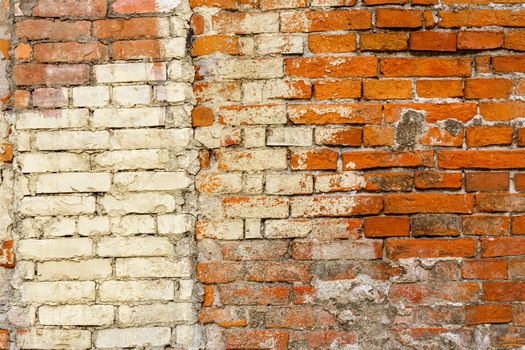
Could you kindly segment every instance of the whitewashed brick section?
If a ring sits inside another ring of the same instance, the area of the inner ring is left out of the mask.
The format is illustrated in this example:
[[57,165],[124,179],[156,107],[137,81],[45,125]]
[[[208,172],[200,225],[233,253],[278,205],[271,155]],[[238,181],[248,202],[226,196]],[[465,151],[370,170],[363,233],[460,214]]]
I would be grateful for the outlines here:
[[187,188],[192,182],[192,180],[186,172],[181,171],[179,172],[124,172],[115,174],[114,181],[115,185],[124,187],[129,191],[162,191],[179,190]]
[[267,146],[311,146],[313,143],[313,134],[311,128],[291,127],[282,127],[278,128],[272,128],[268,130],[267,141]]
[[283,62],[282,58],[239,59],[230,58],[226,60],[200,60],[199,65],[204,72],[207,72],[215,78],[219,80],[228,79],[266,79],[279,78],[284,75],[283,68]]
[[79,257],[84,257],[92,255],[93,251],[93,244],[91,240],[87,238],[55,238],[57,239],[21,240],[18,244],[18,258],[32,260],[68,259]]
[[244,224],[242,220],[224,220],[220,221],[201,221],[197,223],[197,239],[210,238],[228,240],[235,240],[243,238]]
[[36,182],[36,193],[60,193],[83,192],[105,192],[109,191],[111,183],[111,175],[107,173],[63,173],[59,174],[46,174],[38,175]]
[[184,128],[182,129],[131,129],[115,130],[111,137],[110,144],[111,149],[174,149],[188,146],[193,136],[193,131],[189,128]]
[[50,196],[28,197],[23,198],[20,203],[20,213],[24,215],[31,216],[54,215],[68,215],[91,214],[95,212],[95,198],[90,196],[77,196],[69,195],[67,196]]
[[89,120],[89,110],[85,109],[62,109],[60,110],[48,110],[38,111],[30,110],[21,112],[17,114],[16,123],[16,128],[20,130],[27,129],[44,129],[67,128],[78,128],[87,127]]
[[266,192],[269,194],[286,194],[290,195],[297,194],[305,194],[313,192],[313,176],[309,174],[268,174],[266,177]]
[[106,131],[49,131],[45,132],[38,132],[36,135],[35,145],[38,150],[46,150],[55,151],[66,150],[107,149],[109,146],[109,133]]
[[191,215],[183,214],[168,214],[166,215],[159,215],[157,221],[158,219],[158,229],[159,233],[164,234],[180,234],[191,231],[193,227],[195,219]]
[[154,258],[136,258],[116,259],[116,277],[123,278],[189,278],[191,274],[192,265],[190,260],[186,258],[182,259]]
[[[185,56],[186,52],[186,46],[187,42],[185,37],[179,37],[173,38],[166,39],[162,41],[162,46],[165,53],[167,57],[174,57],[181,58]],[[159,4],[165,3],[171,1],[158,1]],[[171,4],[178,5],[178,1],[175,1]]]
[[155,149],[153,150],[136,150],[116,151],[104,152],[93,156],[92,162],[96,168],[115,170],[156,169],[162,169],[167,165],[170,159],[168,151],[164,150]]
[[97,253],[99,256],[112,257],[122,257],[145,256],[166,256],[173,255],[174,251],[173,245],[168,238],[158,237],[137,237],[135,238],[104,238],[99,241],[97,247]]
[[51,349],[78,350],[91,348],[91,332],[86,330],[63,330],[41,329],[28,331],[26,330],[21,330],[17,332],[17,345],[22,349],[39,349],[44,350]]
[[220,110],[220,115],[225,124],[233,125],[258,124],[283,124],[287,122],[286,111],[286,106],[282,105],[268,105],[264,106],[244,107],[243,109],[226,107]]
[[65,305],[63,306],[43,306],[39,308],[38,316],[40,324],[45,325],[74,326],[107,326],[112,324],[114,320],[114,315],[115,307],[110,305]]
[[93,66],[97,83],[133,82],[152,81],[162,81],[166,79],[166,64],[162,62],[157,63],[124,63],[99,65]]
[[73,105],[77,107],[99,107],[104,106],[108,104],[110,99],[109,88],[108,86],[98,86],[90,87],[86,86],[84,87],[76,87],[72,89]]
[[156,225],[154,217],[147,215],[128,215],[120,217],[110,217],[110,228],[111,232],[120,235],[130,235],[137,234],[152,233],[156,232]]
[[89,154],[81,154],[61,152],[59,153],[24,153],[17,156],[16,162],[23,173],[45,172],[72,171],[85,171],[90,169],[90,158]]
[[149,104],[152,98],[152,87],[148,85],[134,85],[132,86],[119,86],[113,87],[112,94],[113,92],[113,102],[119,105],[126,106],[142,105]]
[[109,222],[109,217],[103,216],[98,216],[92,217],[80,216],[78,223],[78,231],[80,235],[85,236],[91,236],[106,235],[110,233]]
[[68,261],[50,261],[39,263],[37,266],[37,275],[40,280],[48,280],[52,281],[57,280],[80,280],[84,281],[105,279],[110,277],[112,273],[112,263],[111,259],[88,259],[90,260]]
[[166,301],[173,300],[175,291],[174,285],[173,281],[165,280],[151,280],[147,281],[110,281],[102,282],[98,290],[99,300],[103,302],[115,302],[138,301],[159,301],[164,300]]
[[95,332],[95,346],[99,348],[112,348],[135,347],[142,347],[161,346],[169,344],[171,339],[171,329],[168,327],[152,327],[148,328],[107,329]]
[[106,195],[100,199],[100,204],[105,212],[111,215],[119,215],[131,213],[165,213],[174,211],[176,207],[177,198],[169,194],[150,192],[146,192],[142,193],[129,193],[121,197],[117,197],[110,195]]
[[191,303],[169,303],[165,304],[157,303],[155,304],[131,306],[127,305],[123,305],[118,308],[119,324],[127,327],[141,325],[162,324],[185,321],[192,321],[195,317]]
[[137,127],[157,126],[164,125],[165,121],[165,109],[156,107],[143,107],[139,108],[114,108],[98,109],[94,111],[93,118],[93,126],[97,128],[114,128]]
[[95,300],[95,282],[89,281],[84,281],[80,282],[74,281],[62,281],[58,282],[24,282],[20,288],[21,300],[23,302],[38,304],[47,303],[81,303]]
[[188,84],[180,83],[173,83],[154,87],[154,92],[155,100],[162,102],[180,102],[185,101],[190,93],[189,91],[190,87]]

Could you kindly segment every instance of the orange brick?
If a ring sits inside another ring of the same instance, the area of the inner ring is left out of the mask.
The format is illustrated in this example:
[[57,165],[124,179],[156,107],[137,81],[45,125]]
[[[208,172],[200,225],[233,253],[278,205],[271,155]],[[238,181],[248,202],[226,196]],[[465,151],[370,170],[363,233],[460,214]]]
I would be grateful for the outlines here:
[[31,45],[20,43],[22,44],[17,45],[15,49],[15,58],[18,60],[25,61],[29,61],[31,57],[32,49]]
[[332,80],[328,81],[318,81],[314,83],[314,95],[317,100],[342,99],[352,99],[361,97],[362,84],[360,80]]
[[465,324],[470,325],[480,324],[497,323],[508,323],[512,321],[512,305],[471,305],[466,308]]
[[418,96],[424,98],[448,98],[463,97],[463,84],[461,80],[416,80],[416,91]]
[[437,188],[448,189],[460,189],[462,186],[462,173],[456,172],[439,172],[433,171],[431,172],[416,172],[415,177],[415,184],[416,188],[425,189]]
[[387,9],[381,8],[376,10],[376,26],[379,28],[420,28],[422,25],[422,11],[417,10]]
[[108,49],[106,45],[94,42],[88,43],[48,43],[35,45],[33,49],[34,62],[85,62],[92,61],[107,60],[108,56]]
[[444,28],[475,27],[504,26],[502,27],[522,27],[525,22],[525,11],[523,10],[519,11],[494,9],[459,9],[461,10],[447,11],[439,11],[438,16],[440,19],[437,26]]
[[400,51],[408,49],[408,41],[406,33],[387,32],[385,33],[366,33],[360,34],[360,49],[363,51]]
[[372,19],[370,11],[364,10],[339,10],[337,11],[318,11],[296,12],[289,14],[285,16],[281,15],[281,32],[310,32],[329,31],[352,30],[367,29],[371,28]]
[[476,240],[472,239],[457,238],[457,239],[400,239],[388,240],[386,243],[386,251],[388,258],[393,259],[422,258],[461,257],[473,257],[476,253]]
[[415,32],[410,34],[410,49],[418,51],[456,51],[456,33],[440,32],[436,32],[426,31],[424,32]]
[[509,121],[518,118],[522,118],[525,113],[525,102],[521,101],[506,101],[504,102],[482,102],[479,104],[480,114],[486,121]]
[[214,323],[220,326],[225,328],[236,327],[241,327],[246,326],[247,322],[246,318],[241,316],[243,312],[236,311],[231,308],[204,308],[199,312],[198,319],[200,324],[205,324]]
[[473,60],[475,60],[475,64],[476,72],[479,73],[490,73],[491,71],[491,65],[490,67],[491,57],[489,56],[478,56]]
[[152,13],[158,12],[159,10],[157,5],[158,1],[154,0],[116,0],[112,5],[112,9],[115,13],[124,14]]
[[239,55],[238,38],[233,36],[219,35],[217,36],[211,36],[199,37],[193,42],[192,47],[192,56],[200,56],[207,55],[215,53],[220,53],[232,55]]
[[497,236],[506,235],[508,231],[509,227],[509,218],[505,216],[483,215],[477,215],[475,216],[464,216],[462,219],[462,226],[464,235],[487,236]]
[[467,279],[508,279],[507,265],[508,265],[506,261],[494,260],[467,260],[463,262],[461,268],[461,272],[462,278]]
[[385,121],[389,123],[393,123],[399,120],[402,113],[408,108],[425,112],[425,120],[429,123],[434,123],[452,118],[465,123],[471,120],[475,116],[477,115],[477,103],[470,103],[464,102],[462,103],[416,103],[398,104],[390,103],[384,105],[384,111]]
[[285,59],[285,71],[288,76],[311,78],[346,77],[373,77],[377,75],[377,58],[360,56],[361,57],[326,57],[304,58],[293,58]]
[[135,40],[131,41],[119,41],[113,42],[112,46],[113,52],[113,58],[119,60],[141,59],[150,58],[161,58],[163,55],[161,51],[161,46],[159,40]]
[[512,256],[525,255],[525,238],[519,237],[499,237],[495,238],[481,238],[481,257],[491,257]]
[[484,300],[489,301],[497,301],[501,302],[512,301],[525,301],[525,281],[518,281],[514,282],[508,281],[502,282],[487,282],[483,283]]
[[394,144],[395,130],[393,127],[383,126],[368,126],[368,125],[363,128],[363,145],[368,147],[387,146],[391,146]]
[[387,213],[472,213],[474,208],[474,196],[470,194],[457,194],[435,193],[415,193],[411,194],[385,194],[385,205],[384,212]]
[[509,189],[509,182],[510,176],[508,172],[470,172],[466,174],[466,191],[471,192],[482,191],[487,192],[504,191]]
[[512,91],[513,85],[513,81],[509,79],[504,79],[498,78],[486,79],[470,78],[465,80],[465,98],[470,99],[490,98],[494,98],[505,99],[509,97]]
[[511,219],[511,233],[514,235],[525,235],[525,216],[513,216]]
[[209,108],[201,106],[196,106],[192,111],[192,125],[195,127],[211,126],[214,122],[214,116],[213,111]]
[[364,218],[364,232],[366,237],[374,238],[381,237],[409,236],[410,230],[409,217],[383,216],[378,216],[374,217],[368,217]]
[[508,56],[501,56],[493,57],[492,60],[493,69],[495,73],[506,73],[521,72],[525,72],[525,55],[512,55]]
[[447,130],[443,128],[435,127],[431,127],[423,134],[419,140],[419,144],[427,146],[458,147],[462,146],[463,142],[463,137],[464,133],[463,130],[458,130],[457,134],[453,135]]
[[475,168],[486,169],[502,169],[525,168],[525,151],[519,150],[451,150],[449,151],[442,151],[438,153],[438,163],[440,168],[449,169]]
[[499,48],[503,46],[503,32],[474,31],[462,31],[458,33],[457,43],[458,49],[467,50],[479,50],[494,49]]
[[407,99],[411,98],[412,94],[412,82],[409,80],[365,80],[363,83],[363,97],[366,99]]
[[339,53],[352,52],[356,50],[356,34],[344,34],[340,35],[336,34],[332,35],[310,34],[308,38],[308,47],[312,53]]
[[237,7],[238,0],[190,0],[190,5],[192,8],[199,7],[214,7],[228,9],[236,9]]
[[320,149],[322,150],[300,151],[293,151],[291,154],[290,162],[292,170],[333,170],[337,169],[338,153],[334,151],[327,149]]
[[479,126],[475,127],[471,127],[467,128],[466,138],[468,147],[479,147],[497,145],[510,145],[512,141],[514,129],[512,127],[500,126]]
[[433,166],[433,152],[431,151],[394,152],[382,151],[358,151],[360,152],[343,153],[343,169],[347,170],[395,167],[418,167]]
[[14,106],[17,108],[24,109],[28,108],[31,95],[32,94],[28,91],[22,90],[16,90],[14,94]]
[[13,158],[13,144],[3,143],[1,144],[0,145],[0,162],[8,163],[12,162]]
[[469,76],[472,62],[470,58],[382,58],[380,64],[380,69],[383,74],[388,77],[427,77]]
[[504,46],[507,49],[514,50],[525,51],[525,32],[521,31],[510,31],[505,33]]

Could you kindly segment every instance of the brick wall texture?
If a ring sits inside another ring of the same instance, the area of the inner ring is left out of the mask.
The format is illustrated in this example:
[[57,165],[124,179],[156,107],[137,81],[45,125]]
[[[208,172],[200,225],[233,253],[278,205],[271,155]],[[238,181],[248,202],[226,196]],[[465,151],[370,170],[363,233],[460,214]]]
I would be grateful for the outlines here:
[[525,2],[521,0],[2,0],[0,12],[0,349],[194,349],[464,350],[525,349]]

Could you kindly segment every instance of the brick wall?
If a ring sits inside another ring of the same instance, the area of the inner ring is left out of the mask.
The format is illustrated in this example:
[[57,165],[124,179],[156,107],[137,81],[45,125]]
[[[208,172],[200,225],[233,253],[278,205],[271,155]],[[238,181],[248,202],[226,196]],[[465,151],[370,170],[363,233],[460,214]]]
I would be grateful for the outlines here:
[[497,349],[525,347],[525,147],[525,20],[525,4],[518,0],[199,0],[3,0],[0,17],[0,349],[386,349]]
[[193,0],[193,54],[198,76],[193,89],[198,105],[192,114],[196,138],[208,151],[201,154],[201,168],[196,181],[200,204],[196,231],[200,258],[196,272],[205,292],[199,320],[204,325],[208,349],[486,349],[525,346],[525,261],[524,217],[519,214],[525,211],[524,151],[525,83],[525,56],[518,52],[525,50],[525,11],[522,1],[424,0],[259,0]]

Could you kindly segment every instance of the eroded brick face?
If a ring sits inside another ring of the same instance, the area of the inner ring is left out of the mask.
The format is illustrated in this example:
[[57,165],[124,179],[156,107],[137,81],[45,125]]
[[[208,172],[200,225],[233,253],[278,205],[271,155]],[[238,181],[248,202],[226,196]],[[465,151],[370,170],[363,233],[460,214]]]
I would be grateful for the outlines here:
[[327,349],[497,349],[525,347],[525,127],[521,124],[525,114],[525,8],[517,0],[285,0],[4,0],[0,10],[0,349]]

